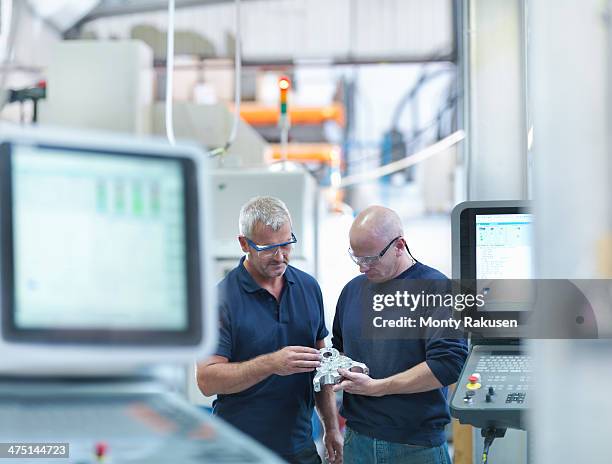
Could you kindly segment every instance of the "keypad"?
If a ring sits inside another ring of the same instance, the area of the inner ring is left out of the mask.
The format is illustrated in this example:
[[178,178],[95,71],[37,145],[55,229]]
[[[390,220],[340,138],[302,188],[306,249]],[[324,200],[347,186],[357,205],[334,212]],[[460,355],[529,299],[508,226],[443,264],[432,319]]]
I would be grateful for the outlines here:
[[513,373],[524,374],[529,374],[532,372],[531,365],[531,360],[530,356],[524,355],[505,355],[501,356],[495,355],[483,355],[478,362],[475,369],[476,372],[492,374],[509,374]]

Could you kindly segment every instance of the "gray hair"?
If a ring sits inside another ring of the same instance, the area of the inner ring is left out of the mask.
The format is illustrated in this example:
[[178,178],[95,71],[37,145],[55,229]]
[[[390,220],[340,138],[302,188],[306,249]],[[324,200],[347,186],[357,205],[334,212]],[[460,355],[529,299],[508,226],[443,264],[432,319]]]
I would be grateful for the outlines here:
[[239,217],[239,228],[240,234],[247,237],[251,236],[257,222],[261,222],[265,226],[271,227],[274,231],[278,231],[287,222],[291,224],[291,216],[284,202],[277,198],[269,196],[259,196],[251,199],[242,206]]

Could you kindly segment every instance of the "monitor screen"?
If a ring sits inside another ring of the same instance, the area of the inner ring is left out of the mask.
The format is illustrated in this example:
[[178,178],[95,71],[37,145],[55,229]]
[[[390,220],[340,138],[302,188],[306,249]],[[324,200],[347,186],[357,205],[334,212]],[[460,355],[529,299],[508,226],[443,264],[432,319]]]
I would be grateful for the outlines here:
[[476,214],[475,218],[476,260],[476,279],[530,279],[533,275],[532,259],[533,215],[525,213],[516,213],[514,214]]
[[9,340],[68,343],[80,341],[119,344],[190,344],[201,337],[197,217],[197,185],[192,159],[122,152],[111,152],[29,144],[4,144],[1,157],[3,261],[3,335]]
[[[529,209],[530,203],[522,201],[476,201],[459,204],[454,210],[452,215],[453,247],[453,276],[460,280],[463,289],[483,296],[484,305],[477,309],[478,317],[522,321],[532,313],[536,295],[535,291],[533,262],[534,216]],[[471,331],[472,339],[477,338],[479,342],[501,338],[508,340],[520,338],[521,332],[517,329],[486,330],[480,331]]]
[[467,281],[481,279],[529,279],[533,277],[533,268],[532,245],[534,234],[533,214],[528,210],[528,204],[524,202],[500,201],[491,201],[487,202],[466,202],[455,207],[452,216],[453,246],[453,277]]

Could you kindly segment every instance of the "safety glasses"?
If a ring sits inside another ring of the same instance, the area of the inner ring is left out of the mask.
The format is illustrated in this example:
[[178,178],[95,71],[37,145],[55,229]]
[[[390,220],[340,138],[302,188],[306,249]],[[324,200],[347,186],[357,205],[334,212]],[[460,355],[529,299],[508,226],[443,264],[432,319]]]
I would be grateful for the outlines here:
[[[348,253],[351,258],[356,265],[362,266],[366,266],[370,267],[378,264],[387,251],[398,239],[402,238],[402,236],[397,236],[388,243],[384,248],[378,255],[368,256],[356,256],[353,252],[351,248],[348,249]],[[409,249],[405,242],[405,247],[410,257],[416,262]]]
[[291,252],[295,243],[297,243],[297,239],[292,231],[291,236],[291,240],[281,243],[266,245],[259,245],[255,243],[246,236],[245,239],[249,245],[251,247],[257,251],[260,256],[269,257],[276,255],[280,251],[287,253]]

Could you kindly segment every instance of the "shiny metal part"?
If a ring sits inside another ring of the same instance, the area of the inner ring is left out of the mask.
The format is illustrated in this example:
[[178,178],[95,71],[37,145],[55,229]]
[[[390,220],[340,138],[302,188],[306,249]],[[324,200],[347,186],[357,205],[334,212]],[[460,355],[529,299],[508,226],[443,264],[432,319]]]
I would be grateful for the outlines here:
[[361,369],[362,373],[366,374],[370,373],[368,367],[362,363],[354,361],[348,357],[341,355],[335,348],[323,348],[319,350],[322,356],[321,365],[316,371],[313,382],[315,392],[319,392],[322,385],[335,384],[339,383],[342,377],[338,372],[339,368],[350,370],[354,368]]

